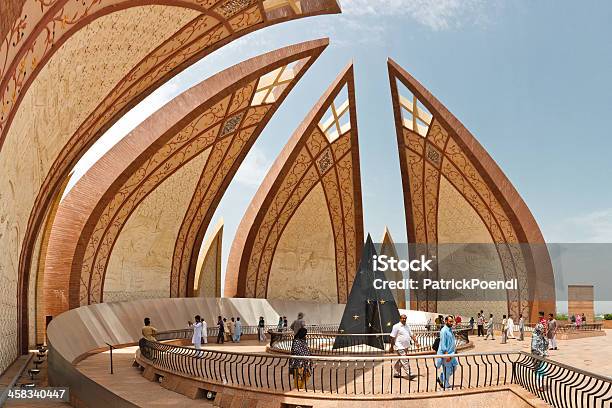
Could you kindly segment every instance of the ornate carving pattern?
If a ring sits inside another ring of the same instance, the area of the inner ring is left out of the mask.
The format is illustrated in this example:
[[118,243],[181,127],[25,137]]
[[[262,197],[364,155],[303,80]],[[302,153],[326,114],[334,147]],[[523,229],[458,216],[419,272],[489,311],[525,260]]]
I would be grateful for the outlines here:
[[271,105],[264,105],[253,108],[249,105],[256,86],[255,80],[236,90],[233,94],[206,111],[171,139],[138,169],[133,174],[116,193],[97,222],[90,239],[81,264],[81,277],[80,300],[81,304],[100,302],[105,271],[112,248],[127,218],[144,197],[149,193],[166,177],[192,158],[206,149],[211,150],[178,236],[172,266],[170,294],[186,293],[189,265],[199,226],[208,224],[203,218],[212,216],[220,195],[222,186],[239,158],[252,143],[257,135],[256,128],[266,117]]
[[217,8],[216,11],[222,15],[226,18],[228,18],[234,15],[240,11],[251,5],[256,3],[256,0],[229,0]]
[[80,304],[97,303],[101,301],[103,279],[108,259],[114,243],[122,227],[134,208],[162,181],[185,163],[203,151],[211,146],[218,134],[220,123],[224,118],[229,101],[229,96],[206,110],[168,141],[162,148],[157,151],[137,170],[123,184],[107,205],[98,219],[89,238],[80,266]]
[[241,112],[229,118],[224,124],[221,131],[220,136],[221,137],[233,132],[237,129],[241,121],[244,112]]
[[[40,64],[45,62],[57,48],[57,44],[61,43],[73,33],[88,22],[92,16],[100,16],[121,8],[125,5],[131,5],[129,0],[110,0],[106,1],[94,0],[71,2],[67,0],[46,1],[30,0],[24,7],[24,15],[18,19],[0,46],[0,55],[5,56],[6,64],[0,68],[0,92],[2,104],[0,110],[0,134],[4,137],[7,125],[18,102],[19,97],[38,70]],[[205,47],[231,34],[221,23],[208,15],[202,15],[184,28],[175,41],[170,41],[157,49],[148,63],[157,64],[156,59],[167,59],[174,47],[180,46],[185,54],[193,54]],[[263,21],[259,7],[245,8],[259,2],[256,0],[225,0],[216,10],[227,18],[232,17],[229,23],[235,33]],[[208,0],[192,0],[187,2],[205,13],[208,9],[220,1]],[[186,1],[176,1],[176,6],[186,6]],[[140,67],[145,70],[151,69],[151,65],[144,64]],[[204,32],[206,37],[198,39]],[[153,72],[152,77],[158,77]]]
[[356,202],[360,202],[360,197],[356,197],[356,188],[353,184],[355,168],[359,163],[353,163],[353,144],[354,132],[348,131],[331,143],[327,139],[317,127],[311,124],[308,132],[303,135],[294,149],[294,158],[286,162],[275,182],[277,187],[268,192],[267,205],[259,209],[260,222],[251,227],[251,234],[254,234],[251,246],[247,246],[242,256],[246,263],[245,297],[265,297],[275,251],[285,228],[304,199],[315,186],[322,183],[333,229],[336,264],[336,274],[338,290],[338,302],[345,302],[352,282],[357,264],[356,256],[361,246],[359,241],[357,222]]
[[333,162],[331,151],[329,148],[323,152],[317,160],[317,166],[320,174],[323,174],[332,166]]
[[[171,274],[171,296],[190,296],[190,286],[195,274],[194,265],[205,230],[210,221],[222,193],[222,181],[229,177],[234,166],[241,161],[243,156],[250,147],[259,133],[256,129],[257,125],[264,123],[270,110],[278,106],[292,85],[297,80],[305,65],[300,62],[289,79],[285,79],[283,88],[279,90],[273,103],[253,103],[253,97],[257,92],[257,84],[268,73],[235,94],[228,112],[228,115],[240,110],[233,118],[229,128],[242,129],[233,139],[226,152],[212,153],[212,157],[218,157],[220,164],[204,170],[183,221],[176,241]],[[275,72],[285,68],[270,71]],[[240,123],[236,118],[242,119]]]
[[441,154],[431,143],[427,143],[426,146],[426,155],[429,162],[435,165],[436,168],[439,168],[441,164],[442,158]]
[[[519,283],[519,290],[507,291],[510,312],[516,315],[527,312],[527,272],[523,255],[519,247],[513,244],[518,242],[513,225],[488,185],[454,139],[451,132],[443,127],[434,116],[430,129],[425,139],[406,128],[402,128],[408,178],[409,199],[412,216],[412,229],[409,234],[411,242],[422,243],[437,243],[437,221],[438,191],[440,180],[440,173],[444,175],[476,211],[483,221],[497,246],[497,250],[506,279],[517,278]],[[419,307],[425,307],[429,310],[435,310],[435,300],[428,294],[426,306],[419,304]]]

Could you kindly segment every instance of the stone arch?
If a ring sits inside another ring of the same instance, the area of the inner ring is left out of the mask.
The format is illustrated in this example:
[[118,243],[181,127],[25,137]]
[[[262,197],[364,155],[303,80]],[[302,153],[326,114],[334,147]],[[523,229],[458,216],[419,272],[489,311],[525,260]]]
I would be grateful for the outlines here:
[[[311,251],[325,251],[320,245],[329,244],[332,248],[332,273],[335,286],[334,301],[341,303],[346,302],[355,274],[363,241],[363,231],[357,126],[352,65],[348,65],[313,108],[293,135],[273,165],[256,194],[239,226],[231,249],[226,273],[225,296],[266,298],[270,293],[269,282],[275,260],[282,256],[279,250],[285,240],[298,240],[306,246],[308,240],[314,241],[318,223],[313,220],[313,212],[322,206],[333,230],[327,242],[317,242],[318,246]],[[310,204],[310,225],[303,224],[299,236],[285,237],[287,229],[306,201]],[[300,271],[305,275],[310,274],[312,278],[305,284],[317,285],[317,278],[326,279],[325,271],[315,267]],[[300,254],[288,254],[300,259]],[[328,221],[321,218],[320,223]]]
[[[4,152],[5,140],[15,125],[14,120],[24,98],[43,70],[58,52],[68,44],[75,34],[90,28],[92,23],[112,14],[119,14],[149,6],[189,10],[191,18],[184,20],[163,17],[163,21],[174,33],[158,43],[151,42],[155,47],[136,64],[124,72],[125,76],[104,98],[100,97],[98,105],[74,132],[70,132],[70,139],[61,143],[64,147],[56,156],[47,158],[50,162],[43,165],[42,181],[33,195],[34,203],[26,220],[19,220],[21,228],[17,283],[18,333],[26,333],[28,322],[28,290],[33,260],[38,249],[37,238],[45,221],[45,213],[57,195],[70,170],[86,150],[120,117],[160,85],[197,60],[231,41],[255,30],[277,23],[307,16],[340,12],[336,0],[303,0],[298,7],[280,2],[272,7],[259,0],[155,0],[139,2],[124,0],[73,2],[58,0],[43,2],[33,0],[17,1],[11,1],[6,18],[0,19],[0,54],[3,60],[0,69],[0,152]],[[23,335],[19,342],[22,350],[27,350],[27,336]],[[140,36],[139,41],[145,42],[150,39],[146,36]],[[48,86],[59,86],[56,81]],[[29,203],[22,207],[30,209]]]
[[[316,40],[283,48],[246,61],[219,73],[181,94],[155,113],[115,146],[94,165],[70,191],[60,206],[53,228],[46,262],[45,283],[46,302],[49,314],[54,315],[70,308],[102,301],[105,273],[110,254],[123,226],[140,203],[165,180],[189,161],[203,153],[207,155],[194,196],[202,191],[207,205],[202,213],[203,218],[211,217],[222,195],[241,162],[259,134],[288,93],[327,45],[327,40]],[[290,65],[296,70],[289,80],[270,89],[262,86],[262,79]],[[58,291],[66,291],[67,301],[59,304],[51,296]],[[180,283],[176,280],[171,280],[171,287]],[[262,99],[257,94],[264,92],[267,96]]]
[[[440,189],[441,181],[453,187],[480,218],[476,222],[481,224],[489,234],[502,267],[505,279],[518,279],[518,290],[507,290],[507,311],[516,316],[520,313],[535,320],[540,309],[555,311],[554,278],[550,258],[538,225],[527,206],[506,176],[472,134],[428,91],[394,61],[389,60],[388,67],[394,113],[404,197],[408,242],[416,245],[415,250],[432,255],[437,255],[437,245],[441,242],[438,235]],[[436,295],[430,292],[411,292],[411,308],[435,312],[437,308]],[[432,277],[436,278],[438,273],[434,270]]]

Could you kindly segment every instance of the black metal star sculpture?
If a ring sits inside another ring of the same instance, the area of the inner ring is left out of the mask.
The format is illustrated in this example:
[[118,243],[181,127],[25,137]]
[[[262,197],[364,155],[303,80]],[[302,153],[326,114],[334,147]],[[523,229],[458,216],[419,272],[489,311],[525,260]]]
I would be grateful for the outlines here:
[[[393,296],[389,289],[374,289],[374,279],[386,280],[384,273],[380,271],[375,271],[373,267],[373,256],[377,254],[370,235],[368,235],[362,253],[359,265],[344,312],[339,329],[339,333],[356,334],[375,334],[390,333],[392,324],[399,321],[399,312]],[[385,348],[384,342],[388,342],[388,336],[359,336],[363,343],[381,349]],[[349,341],[348,336],[337,336],[334,345],[334,349],[345,347],[354,343],[354,339]]]

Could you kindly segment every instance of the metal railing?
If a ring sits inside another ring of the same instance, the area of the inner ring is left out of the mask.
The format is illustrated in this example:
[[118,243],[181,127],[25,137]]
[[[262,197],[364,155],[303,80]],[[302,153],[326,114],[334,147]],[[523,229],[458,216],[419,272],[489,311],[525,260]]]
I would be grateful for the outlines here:
[[[368,357],[318,356],[306,357],[225,352],[194,349],[154,342],[144,341],[141,346],[139,355],[159,370],[186,375],[206,382],[269,392],[307,392],[317,394],[363,396],[378,396],[469,389],[517,384],[541,398],[554,407],[610,407],[612,402],[612,379],[594,374],[522,352],[466,353],[441,356],[376,356]],[[291,363],[300,360],[304,361],[308,374],[292,372],[289,368]],[[438,381],[444,371],[447,375],[447,381]],[[442,364],[445,358],[452,359],[453,363]],[[402,377],[395,376],[397,369],[401,369]],[[410,370],[411,378],[405,370]]]
[[[193,334],[193,328],[187,327],[186,328],[166,331],[158,331],[155,337],[158,341],[162,341],[182,339],[190,339]],[[308,325],[306,326],[309,331],[316,331],[326,333],[334,333],[338,331],[338,325],[327,324],[329,325]],[[242,326],[241,331],[241,335],[254,335],[258,334],[258,326]],[[209,326],[205,335],[208,337],[217,337],[219,331],[218,326]],[[275,331],[278,329],[278,325],[264,325],[264,332]]]
[[[357,334],[308,332],[306,336],[306,343],[313,355],[350,355],[363,354],[372,355],[389,353],[389,334]],[[434,353],[433,346],[435,339],[440,336],[438,331],[418,331],[412,328],[416,341],[407,350],[408,354],[429,352]],[[293,332],[285,332],[269,331],[271,339],[270,344],[270,350],[290,354],[294,336]],[[469,344],[469,329],[453,330],[456,348],[461,348]]]
[[[566,324],[562,325],[557,321],[558,324],[557,329],[557,333],[561,332],[584,331],[603,331],[603,323],[594,323],[584,324],[577,326],[574,324]],[[534,327],[535,327],[536,323],[525,323],[525,332],[532,332]],[[495,331],[502,331],[503,325],[502,323],[494,323],[493,326]],[[516,322],[514,325],[514,332],[517,333],[519,332],[519,327]],[[486,332],[486,324],[485,326],[485,334]],[[474,329],[476,331],[476,325]]]
[[551,360],[521,352],[522,358],[516,362],[514,369],[514,382],[518,384],[554,407],[612,407],[612,378],[592,373]]

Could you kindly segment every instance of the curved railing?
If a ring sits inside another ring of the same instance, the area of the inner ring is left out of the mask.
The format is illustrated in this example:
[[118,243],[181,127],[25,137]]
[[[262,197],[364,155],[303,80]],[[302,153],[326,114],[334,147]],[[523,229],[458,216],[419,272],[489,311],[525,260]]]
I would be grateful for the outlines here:
[[[570,333],[576,331],[603,331],[603,323],[595,323],[583,324],[579,326],[575,324],[564,324],[562,325],[558,323],[557,330],[558,333]],[[535,327],[536,323],[525,323],[525,332],[532,332],[534,327]],[[497,331],[501,331],[503,327],[502,323],[494,323],[493,328]],[[519,331],[519,326],[515,322],[514,327],[514,332],[516,335]],[[476,327],[473,329],[476,330]],[[485,331],[486,334],[486,328]]]
[[[444,389],[470,389],[517,384],[543,399],[554,407],[609,407],[612,400],[612,380],[607,378],[522,352],[466,353],[444,356],[456,360],[456,367],[445,388],[436,380],[445,368],[439,356],[379,356],[365,357],[321,356],[303,357],[280,355],[237,353],[195,349],[147,341],[143,339],[136,360],[142,359],[141,364],[149,364],[161,371],[183,375],[212,384],[278,393],[301,392],[317,394],[363,396],[370,397],[439,391]],[[290,362],[299,360],[307,362],[311,367],[310,376],[302,377],[303,382],[297,381],[291,374],[289,368]],[[395,378],[395,365],[402,367],[402,377]],[[404,367],[409,367],[413,379],[408,377]]]
[[[334,333],[308,332],[306,342],[312,355],[372,355],[389,353],[389,334],[356,334]],[[419,331],[411,327],[416,340],[407,350],[407,354],[426,353],[434,353],[433,346],[435,339],[440,336],[438,331]],[[268,331],[271,338],[269,350],[277,352],[290,353],[294,336],[293,332]],[[460,350],[465,348],[469,344],[468,329],[453,330],[456,348]]]
[[554,407],[612,407],[612,377],[605,377],[534,355],[523,353],[523,357],[515,363],[513,381],[539,397]]
[[[159,331],[155,336],[158,341],[188,339],[192,338],[193,332],[193,328],[188,327],[186,328],[173,330]],[[314,331],[328,333],[332,333],[337,332],[339,326],[330,324],[328,325],[308,325],[306,326],[309,331]],[[242,335],[254,335],[258,334],[258,326],[242,326],[241,331]],[[219,329],[216,325],[211,327],[209,324],[206,335],[209,337],[217,337]],[[278,331],[278,325],[266,325],[264,328],[264,333],[268,333],[272,331]]]

